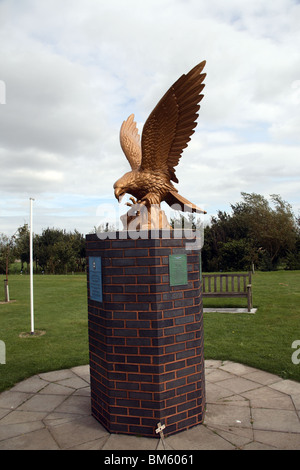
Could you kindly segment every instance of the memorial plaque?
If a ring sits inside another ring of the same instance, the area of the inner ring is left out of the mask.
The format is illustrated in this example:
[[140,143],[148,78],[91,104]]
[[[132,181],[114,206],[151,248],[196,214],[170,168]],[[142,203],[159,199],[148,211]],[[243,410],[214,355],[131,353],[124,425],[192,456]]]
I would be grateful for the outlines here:
[[102,276],[101,261],[101,257],[90,257],[89,260],[89,277],[90,295],[90,299],[95,301],[102,302],[103,298],[102,293]]
[[187,255],[185,254],[178,254],[174,255],[169,255],[169,270],[170,282],[170,286],[186,285],[188,284],[187,275]]

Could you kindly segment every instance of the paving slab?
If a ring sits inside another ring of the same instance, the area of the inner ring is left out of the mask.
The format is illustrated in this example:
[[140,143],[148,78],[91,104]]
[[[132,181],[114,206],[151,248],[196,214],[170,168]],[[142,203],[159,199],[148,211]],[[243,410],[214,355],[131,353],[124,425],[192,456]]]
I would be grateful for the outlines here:
[[65,400],[65,396],[57,395],[36,394],[23,403],[18,408],[19,410],[30,411],[44,411],[48,412],[52,411],[60,404]]
[[218,382],[227,379],[232,378],[232,376],[230,373],[223,370],[217,369],[215,370],[213,369],[205,376],[206,382]]
[[82,366],[76,366],[70,370],[78,376],[82,378],[88,383],[90,383],[90,369],[89,365],[86,365]]
[[31,421],[27,422],[14,424],[0,424],[0,443],[4,440],[13,437],[31,432],[40,429],[40,430],[44,428],[43,422],[41,421]]
[[36,421],[41,421],[47,416],[47,412],[27,411],[22,411],[14,410],[16,411],[12,411],[5,416],[1,421],[1,425],[15,424],[28,423]]
[[300,441],[299,434],[295,433],[283,432],[265,431],[259,430],[254,430],[254,438],[256,442],[268,445],[271,445],[283,450],[299,450],[300,446]]
[[220,385],[216,383],[211,383],[207,382],[206,385],[206,403],[217,403],[221,401],[225,398],[233,395],[235,394],[231,391],[227,389],[225,389]]
[[268,385],[280,382],[282,381],[282,379],[275,375],[270,373],[259,370],[257,371],[256,371],[244,374],[243,377],[244,378],[257,382],[263,385]]
[[252,441],[254,442],[249,443],[244,446],[244,450],[253,450],[257,451],[266,450],[276,450],[276,448],[274,446],[260,443],[261,442]]
[[205,369],[206,373],[211,369],[216,369],[222,366],[223,362],[222,360],[212,360],[209,359],[205,360]]
[[1,394],[0,395],[0,409],[2,408],[10,410],[18,408],[21,404],[25,402],[29,399],[34,396],[34,393],[27,393],[14,391],[10,390],[12,391],[6,391]]
[[289,380],[284,380],[277,376],[251,367],[229,361],[207,360],[205,364],[206,384],[206,416],[203,424],[161,439],[115,434],[111,434],[97,421],[91,415],[89,366],[85,365],[63,370],[39,374],[21,382],[11,389],[0,394],[0,449],[6,450],[20,449],[53,450],[66,449],[115,451],[130,450],[142,450],[149,452],[156,450],[228,450],[232,449],[251,450],[300,449],[300,383]]
[[78,390],[87,386],[87,382],[81,378],[77,376],[73,376],[75,377],[72,377],[57,381],[56,383],[63,386]]
[[48,385],[48,383],[37,376],[34,376],[21,382],[15,385],[11,390],[14,391],[27,392],[31,393],[35,393],[42,390],[44,387]]
[[231,426],[227,425],[209,425],[208,428],[218,435],[226,440],[236,447],[236,448],[241,449],[246,445],[253,442],[253,431],[250,427],[246,428]]
[[52,437],[50,433],[47,429],[43,428],[35,431],[26,433],[16,437],[2,441],[0,441],[0,450],[24,450],[22,449],[31,450],[60,450],[59,446]]
[[177,450],[216,450],[214,449],[223,450],[232,450],[236,447],[225,439],[224,439],[206,426],[197,426],[186,431],[181,432],[165,439],[167,443],[172,449]]
[[292,400],[296,409],[300,411],[300,394],[295,394],[297,395],[292,394],[294,395],[291,395]]
[[68,450],[103,450],[103,448],[109,436],[103,436],[103,437],[78,444],[72,447],[69,447]]
[[79,396],[71,395],[71,396],[65,399],[60,405],[56,407],[56,411],[58,412],[67,413],[77,413],[85,415],[91,415],[91,402],[89,397],[87,396]]
[[136,449],[143,450],[156,450],[159,440],[157,439],[149,438],[138,436],[121,435],[117,434],[111,434],[101,449],[106,450],[123,450],[132,449],[133,445]]
[[264,386],[254,390],[243,392],[242,394],[246,399],[250,400],[252,408],[266,408],[279,409],[294,410],[294,405],[292,399],[289,395],[282,393],[274,389]]
[[0,420],[4,417],[9,413],[10,413],[10,410],[8,409],[1,409],[0,407]]
[[278,409],[254,408],[252,409],[253,429],[270,430],[284,432],[294,432],[299,434],[299,445],[300,443],[300,423],[299,418],[294,411]]
[[61,449],[66,449],[97,439],[108,436],[108,432],[91,416],[84,416],[74,420],[67,423],[54,425],[48,428],[51,434]]
[[38,374],[40,375],[38,376],[44,380],[51,382],[54,382],[75,376],[71,369],[63,369],[61,370]]
[[217,383],[226,389],[227,389],[235,393],[239,393],[254,389],[259,388],[261,385],[256,382],[251,381],[242,377],[236,376],[238,377],[234,377],[224,380],[223,379],[221,383]]
[[48,383],[40,392],[41,395],[45,394],[48,395],[69,395],[73,393],[75,389],[67,386],[61,385],[58,383]]
[[43,420],[44,423],[47,427],[54,426],[71,422],[82,418],[83,416],[82,414],[78,413],[68,413],[58,412],[54,411],[54,412],[47,415]]
[[72,394],[75,396],[79,395],[83,396],[87,396],[90,397],[91,395],[91,393],[90,386],[86,386],[88,387],[85,387],[75,390],[76,391]]
[[300,394],[300,383],[290,380],[283,380],[278,382],[277,382],[270,385],[270,387],[277,390],[285,393],[291,395],[295,395]]
[[218,425],[251,428],[251,415],[249,406],[245,407],[246,406],[230,405],[221,403],[219,404],[208,404],[205,417],[205,423],[209,426],[214,426]]
[[235,375],[241,376],[252,372],[258,371],[254,368],[239,363],[235,363],[231,361],[224,361],[220,367],[221,370],[224,370],[229,372]]

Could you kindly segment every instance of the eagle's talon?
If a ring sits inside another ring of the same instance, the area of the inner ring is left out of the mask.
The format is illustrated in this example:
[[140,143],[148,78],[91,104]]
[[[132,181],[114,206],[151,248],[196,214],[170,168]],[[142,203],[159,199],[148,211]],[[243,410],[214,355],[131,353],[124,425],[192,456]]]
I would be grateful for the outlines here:
[[128,206],[131,207],[138,204],[137,200],[135,198],[131,197],[129,198],[132,202],[133,203],[126,202],[128,203],[124,204]]

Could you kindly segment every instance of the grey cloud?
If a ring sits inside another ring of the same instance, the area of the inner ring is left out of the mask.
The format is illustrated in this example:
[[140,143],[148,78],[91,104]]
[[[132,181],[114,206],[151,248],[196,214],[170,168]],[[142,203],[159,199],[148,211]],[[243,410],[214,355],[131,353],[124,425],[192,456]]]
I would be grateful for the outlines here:
[[[207,78],[196,131],[177,168],[179,187],[193,200],[211,213],[239,199],[240,191],[276,193],[278,188],[290,196],[291,192],[286,182],[290,176],[299,174],[298,90],[293,84],[300,80],[299,53],[297,47],[300,37],[297,20],[300,14],[300,5],[296,1],[288,0],[241,2],[237,0],[202,0],[154,0],[149,2],[114,0],[107,2],[88,0],[84,2],[25,0],[21,2],[4,0],[0,4],[0,27],[1,79],[6,83],[6,105],[0,105],[0,164],[6,171],[0,186],[1,201],[11,201],[12,196],[27,197],[31,189],[42,205],[51,205],[50,193],[63,200],[77,196],[76,205],[82,196],[82,207],[90,194],[100,199],[112,193],[113,182],[129,167],[119,144],[119,127],[130,113],[135,113],[141,134],[142,125],[162,95],[177,78],[203,59],[207,59]],[[14,199],[11,211],[21,214],[23,210],[19,199]],[[257,125],[262,129],[259,140],[255,138]],[[293,196],[296,211],[300,202]],[[78,216],[79,230],[83,218]]]

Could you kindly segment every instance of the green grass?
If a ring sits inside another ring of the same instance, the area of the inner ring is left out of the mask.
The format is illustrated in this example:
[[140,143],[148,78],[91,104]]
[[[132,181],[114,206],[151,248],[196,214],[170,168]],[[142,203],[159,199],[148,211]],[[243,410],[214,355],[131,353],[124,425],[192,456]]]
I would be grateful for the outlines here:
[[[27,338],[20,338],[19,333],[24,332],[30,332],[30,309],[29,276],[11,275],[9,281],[10,299],[17,300],[8,304],[0,304],[0,340],[4,341],[6,346],[6,364],[0,366],[0,391],[10,387],[17,382],[37,373],[42,372],[67,368],[88,363],[88,336],[86,276],[63,275],[59,276],[34,276],[34,308],[35,330],[45,330],[46,334],[42,336],[34,336]],[[0,300],[4,300],[1,295]]]
[[[88,363],[88,337],[86,275],[34,276],[34,294],[35,330],[46,330],[46,335],[38,337],[20,338],[19,333],[30,331],[29,275],[10,275],[9,279],[10,297],[16,301],[8,304],[0,304],[0,340],[4,341],[6,346],[6,364],[0,364],[0,391],[10,388],[16,383],[37,373],[67,368]],[[291,347],[293,341],[300,340],[300,294],[299,289],[300,271],[279,271],[267,273],[258,272],[253,277],[253,301],[258,310],[255,315],[210,313],[204,314],[204,352],[206,360],[210,358],[235,361],[277,374],[282,377],[300,381],[300,366],[292,363],[291,356],[294,351]],[[205,299],[204,306],[246,306],[246,299]],[[0,300],[4,300],[4,287],[0,293]]]
[[[253,305],[258,308],[257,314],[238,314],[204,313],[204,352],[205,358],[210,358],[236,361],[276,374],[282,377],[300,381],[300,364],[294,365],[291,359],[292,354],[295,350],[291,348],[293,341],[300,340],[300,271],[277,271],[273,272],[258,272],[252,277],[253,293]],[[225,307],[237,306],[247,307],[247,299],[223,299],[204,299],[204,307],[220,306]]]

